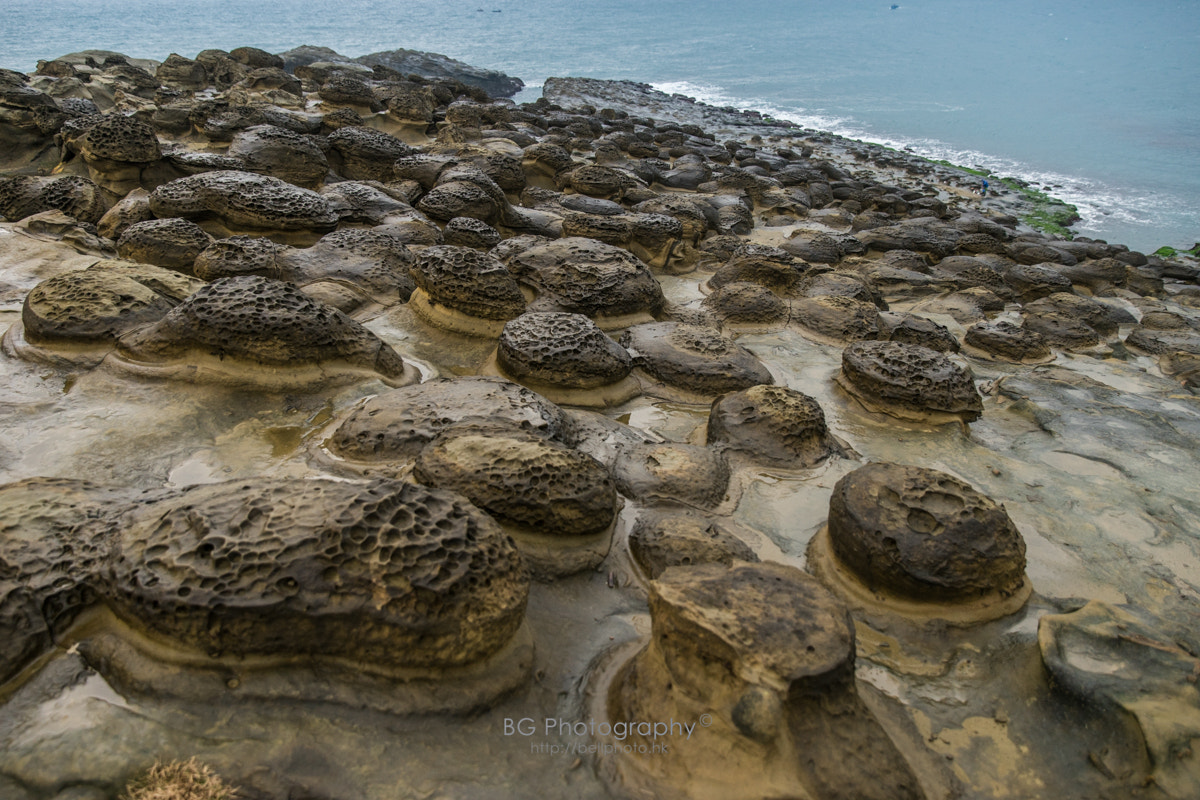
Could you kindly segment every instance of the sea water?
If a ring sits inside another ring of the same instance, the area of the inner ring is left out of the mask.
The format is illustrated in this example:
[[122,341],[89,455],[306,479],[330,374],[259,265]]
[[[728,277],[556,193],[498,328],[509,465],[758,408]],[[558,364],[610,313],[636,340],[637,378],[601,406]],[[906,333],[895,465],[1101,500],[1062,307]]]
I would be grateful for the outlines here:
[[522,78],[529,87],[516,100],[533,100],[548,75],[637,80],[718,105],[751,108],[804,125],[1018,177],[1078,206],[1083,219],[1075,231],[1149,252],[1165,244],[1186,249],[1200,238],[1200,4],[1193,0],[840,0],[392,0],[190,0],[4,0],[0,5],[0,66],[31,72],[38,61],[85,49],[107,49],[159,60],[174,52],[193,58],[200,49],[254,46],[276,53],[304,44],[323,45],[349,56],[399,48],[433,51]]

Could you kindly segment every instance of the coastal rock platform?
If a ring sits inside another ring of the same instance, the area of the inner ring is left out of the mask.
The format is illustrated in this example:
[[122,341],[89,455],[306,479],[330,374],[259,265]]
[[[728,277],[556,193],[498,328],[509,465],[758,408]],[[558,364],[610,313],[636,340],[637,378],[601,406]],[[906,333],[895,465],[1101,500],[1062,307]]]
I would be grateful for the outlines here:
[[911,154],[620,81],[551,77],[535,103],[504,100],[521,86],[506,76],[400,51],[352,59],[312,46],[277,55],[244,46],[148,61],[92,50],[45,61],[34,74],[0,72],[0,713],[0,797],[27,800],[114,798],[153,762],[198,759],[254,800],[394,800],[398,797],[749,798],[1193,798],[1200,795],[1196,630],[1200,628],[1199,263],[1034,229],[1028,198],[1003,186],[980,198],[973,174]]

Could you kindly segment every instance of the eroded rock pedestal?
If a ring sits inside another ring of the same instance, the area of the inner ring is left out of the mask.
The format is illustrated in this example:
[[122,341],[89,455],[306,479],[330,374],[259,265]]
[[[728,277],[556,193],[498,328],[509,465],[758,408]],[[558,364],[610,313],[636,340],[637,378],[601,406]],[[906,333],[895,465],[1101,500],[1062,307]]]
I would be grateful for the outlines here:
[[777,563],[736,563],[730,568],[720,564],[669,568],[650,584],[651,635],[648,644],[616,676],[607,695],[607,716],[610,723],[648,721],[697,723],[690,737],[635,729],[623,742],[608,737],[607,745],[633,745],[633,753],[618,752],[602,761],[601,770],[629,796],[667,798],[747,798],[782,797],[905,800],[925,797],[919,780],[854,688],[855,634],[849,612],[810,575]]

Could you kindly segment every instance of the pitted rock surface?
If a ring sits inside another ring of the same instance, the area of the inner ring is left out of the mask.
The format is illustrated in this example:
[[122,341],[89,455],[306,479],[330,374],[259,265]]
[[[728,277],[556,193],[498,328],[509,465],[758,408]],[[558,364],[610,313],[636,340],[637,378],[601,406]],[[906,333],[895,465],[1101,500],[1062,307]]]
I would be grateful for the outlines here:
[[443,232],[445,244],[466,247],[481,250],[489,250],[499,244],[502,238],[500,232],[486,223],[479,220],[467,217],[456,217],[447,223]]
[[806,275],[796,290],[802,296],[811,298],[823,296],[844,296],[870,303],[881,310],[887,310],[887,304],[876,289],[863,279],[855,275],[839,272],[827,272]]
[[40,212],[50,210],[59,210],[82,222],[97,223],[109,207],[101,188],[87,178],[69,175],[45,177],[26,175],[0,177],[0,214],[10,220],[19,220]]
[[468,421],[449,426],[418,454],[412,475],[423,484],[461,493],[500,522],[552,536],[572,537],[603,532],[613,523],[617,509],[616,489],[607,469],[594,458],[536,434],[501,423]]
[[274,367],[309,365],[332,361],[347,362],[358,368],[374,371],[387,378],[402,379],[410,369],[393,349],[360,324],[335,309],[312,298],[290,284],[254,275],[219,279],[201,288],[155,324],[127,334],[118,342],[121,352],[137,361],[152,362],[182,358],[194,351]]
[[1072,292],[1071,280],[1059,272],[1053,264],[1014,264],[1004,271],[1004,280],[1013,288],[1022,302],[1029,302],[1059,292]]
[[740,452],[757,461],[802,468],[812,467],[843,450],[829,432],[823,410],[815,399],[796,390],[784,386],[760,385],[721,396],[712,404],[707,425],[707,440],[710,446],[723,447]]
[[418,254],[412,272],[417,287],[425,291],[432,301],[469,316],[489,320],[509,320],[518,316],[525,310],[525,300],[515,279],[500,261],[489,254],[479,252],[470,248],[443,245],[427,248]]
[[1069,350],[1093,347],[1100,342],[1100,334],[1076,315],[1069,312],[1061,311],[1053,307],[1035,306],[1032,310],[1027,307],[1022,323],[1022,327],[1038,334],[1051,346]]
[[217,655],[330,656],[389,666],[448,666],[472,663],[493,653],[509,640],[522,621],[529,586],[519,555],[496,523],[456,494],[388,480],[357,483],[323,480],[256,479],[198,486],[133,510],[124,520],[105,579],[112,606],[123,619],[187,646]]
[[701,446],[669,443],[646,443],[622,448],[612,467],[617,486],[624,495],[643,502],[677,502],[701,508],[714,508],[725,500],[730,478],[730,468],[724,456],[718,451]]
[[0,614],[0,624],[4,645],[0,650],[0,684],[10,680],[23,666],[52,648],[54,637],[63,632],[81,612],[99,599],[96,573],[107,556],[115,526],[114,517],[125,506],[113,491],[82,481],[58,478],[34,478],[0,486]]
[[161,185],[150,194],[150,207],[157,217],[183,217],[188,219],[215,217],[230,226],[269,230],[325,230],[333,227],[339,219],[326,200],[314,192],[295,186],[277,178],[239,171],[214,171],[186,177]]
[[328,143],[341,159],[340,174],[352,180],[390,180],[393,173],[393,164],[400,158],[414,154],[415,150],[401,140],[382,131],[360,126],[343,126],[327,136]]
[[708,282],[708,286],[715,290],[732,283],[747,282],[763,286],[784,297],[796,294],[808,266],[780,248],[741,245],[734,252],[731,258],[714,273]]
[[1133,316],[1123,309],[1107,305],[1091,298],[1064,292],[1059,292],[1023,305],[1023,310],[1026,315],[1037,315],[1046,312],[1052,312],[1073,318],[1086,325],[1102,337],[1114,335],[1122,324],[1135,322]]
[[532,312],[523,314],[506,324],[499,338],[497,360],[502,370],[515,380],[527,380],[570,388],[589,389],[610,384],[625,378],[632,370],[632,359],[627,352],[584,315],[556,312]]
[[239,131],[234,136],[226,155],[241,160],[246,170],[276,177],[295,185],[313,189],[323,182],[329,167],[325,154],[312,139],[289,130],[271,125],[258,125]]
[[508,260],[509,267],[521,282],[534,288],[540,294],[529,309],[579,313],[592,318],[643,314],[652,316],[660,311],[664,302],[661,286],[646,266],[628,251],[590,239],[572,237],[553,241],[524,250]]
[[147,163],[157,161],[162,156],[160,145],[152,127],[136,118],[119,114],[108,114],[89,127],[78,143],[80,153],[88,162],[104,162]]
[[713,563],[731,566],[735,560],[755,563],[760,560],[748,545],[733,532],[734,524],[693,514],[651,515],[641,516],[630,534],[629,542],[631,554],[651,579],[657,579],[669,567],[682,567]]
[[[128,331],[161,319],[175,306],[178,300],[158,291],[152,286],[129,275],[116,274],[106,267],[113,262],[102,261],[85,270],[61,274],[40,283],[27,295],[21,312],[25,338],[31,342],[112,342]],[[159,268],[142,267],[142,271],[149,273]]]
[[914,314],[887,312],[880,315],[880,329],[879,339],[917,345],[944,352],[958,352],[960,343],[946,327],[926,318]]
[[640,324],[626,330],[620,342],[634,356],[636,365],[667,385],[706,395],[736,391],[757,385],[774,383],[774,379],[764,364],[748,350],[713,328],[674,322]]
[[279,255],[288,248],[263,237],[240,235],[214,241],[200,253],[193,262],[194,275],[204,280],[211,281],[221,278],[248,275],[255,275],[283,280],[283,269],[278,260]]
[[415,286],[410,270],[414,260],[412,253],[399,238],[380,228],[347,228],[326,235],[311,247],[299,249],[280,248],[275,260],[280,278],[305,288],[320,282],[332,282],[368,296],[386,305],[408,300]]
[[855,342],[863,340],[872,340],[878,337],[880,324],[877,306],[872,303],[850,297],[831,295],[823,295],[790,301],[791,321],[818,335],[842,342]]
[[456,422],[498,420],[549,439],[561,439],[567,423],[562,410],[532,391],[502,378],[450,378],[441,378],[383,393],[371,398],[355,409],[337,428],[327,443],[332,452],[345,458],[372,462],[413,458],[445,428]]
[[1006,320],[979,322],[968,328],[963,341],[968,345],[1000,359],[1022,363],[1034,363],[1047,360],[1052,357],[1050,346],[1042,335],[1031,329],[1016,325]]
[[117,250],[121,258],[177,270],[189,274],[193,274],[193,265],[197,257],[215,240],[193,222],[180,218],[168,218],[137,222],[126,228],[117,241]]
[[1138,350],[1155,355],[1177,353],[1200,354],[1200,332],[1190,329],[1165,329],[1146,325],[1143,316],[1143,324],[1136,326],[1130,331],[1125,340],[1126,344]]
[[1003,507],[959,479],[933,469],[873,462],[839,479],[830,501],[829,536],[834,555],[870,588],[882,588],[916,600],[965,601],[995,592],[1014,593],[1024,584],[1025,543]]
[[983,412],[982,399],[975,387],[971,373],[942,354],[924,347],[893,342],[857,342],[843,350],[842,369],[838,376],[839,383],[871,408],[875,407],[888,413],[935,412],[957,416],[966,422],[977,419]]
[[726,323],[739,324],[764,325],[784,323],[788,320],[790,313],[787,303],[770,289],[755,283],[743,282],[735,282],[721,286],[703,299],[702,305]]

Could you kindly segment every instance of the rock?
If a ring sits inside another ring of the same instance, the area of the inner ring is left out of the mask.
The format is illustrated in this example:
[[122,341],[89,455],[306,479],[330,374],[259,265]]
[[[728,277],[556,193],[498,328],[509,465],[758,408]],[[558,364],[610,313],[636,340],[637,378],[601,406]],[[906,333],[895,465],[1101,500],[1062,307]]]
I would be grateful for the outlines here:
[[171,53],[166,60],[161,63],[156,71],[156,78],[161,84],[185,91],[199,91],[208,85],[207,71],[202,63],[179,55],[175,53]]
[[641,392],[635,379],[630,378],[632,359],[628,352],[607,335],[593,322],[583,315],[558,312],[529,312],[506,323],[499,337],[496,362],[501,374],[515,382],[527,385],[555,402],[584,406],[619,405]]
[[361,462],[399,461],[413,458],[446,427],[457,422],[473,420],[486,421],[499,420],[546,438],[562,439],[567,422],[561,409],[534,392],[504,379],[471,377],[456,379],[441,378],[375,395],[357,406],[335,430],[326,445],[338,457]]
[[1006,320],[998,320],[993,322],[979,322],[969,328],[963,338],[970,355],[991,360],[999,360],[1030,364],[1045,363],[1054,359],[1049,345],[1042,335],[1031,329],[1016,325]]
[[558,311],[582,314],[594,320],[603,329],[621,328],[652,320],[664,304],[661,286],[646,266],[626,250],[589,239],[565,238],[528,248],[507,259],[508,267],[521,283],[534,289],[538,295],[529,305],[529,311]]
[[821,295],[820,296],[791,301],[789,305],[791,322],[801,327],[806,333],[815,334],[816,338],[830,340],[837,343],[851,342],[876,338],[879,334],[879,314],[874,303],[843,296]]
[[1017,264],[1009,267],[1004,273],[1003,278],[1016,292],[1021,302],[1026,303],[1059,292],[1071,292],[1071,280],[1060,273],[1049,264],[1037,264],[1033,265]]
[[622,448],[613,465],[613,473],[619,490],[625,495],[640,502],[680,503],[697,508],[713,508],[725,501],[730,477],[730,470],[724,456],[716,450],[694,445],[671,443],[645,443]]
[[160,186],[151,193],[149,202],[152,211],[158,218],[179,217],[190,219],[215,218],[231,228],[241,227],[258,230],[330,230],[337,222],[337,217],[326,200],[314,192],[294,186],[277,178],[238,171],[215,171],[178,179]]
[[831,456],[845,454],[844,449],[825,424],[825,413],[818,402],[807,395],[785,386],[754,386],[743,391],[729,393],[714,401],[708,415],[708,446],[736,452],[756,462],[803,469],[815,466]]
[[565,576],[598,565],[607,553],[618,506],[615,486],[606,468],[596,459],[539,435],[504,423],[469,421],[449,425],[417,455],[412,476],[423,484],[461,493],[507,528],[536,575],[547,577]]
[[886,463],[871,463],[855,470],[839,480],[830,499],[828,530],[817,537],[810,549],[811,561],[825,584],[853,605],[886,610],[894,603],[894,613],[904,614],[915,601],[918,616],[925,614],[964,621],[983,621],[1017,611],[1032,591],[1025,573],[1025,543],[1003,507],[957,478],[936,470]]
[[969,422],[977,419],[983,412],[982,400],[974,385],[972,373],[940,353],[923,347],[895,342],[857,342],[843,350],[842,369],[836,377],[837,382],[869,410],[884,413],[904,419],[940,422],[955,420]]
[[149,207],[149,193],[144,189],[139,188],[133,190],[104,213],[96,224],[97,231],[100,235],[113,240],[118,240],[125,230],[132,224],[154,219],[154,216]]
[[108,203],[99,187],[89,179],[70,175],[47,177],[19,175],[0,177],[0,214],[13,222],[46,210],[59,210],[82,222],[97,223],[108,208]]
[[470,335],[497,336],[507,322],[521,315],[525,309],[525,300],[515,279],[500,261],[493,256],[468,248],[445,245],[427,248],[417,255],[412,272],[416,287],[409,305],[424,319],[434,325]]
[[748,388],[756,385],[773,383],[774,379],[759,359],[732,339],[711,328],[674,322],[638,324],[626,330],[621,337],[621,343],[634,358],[635,364],[655,379],[670,387],[703,396],[709,396]]
[[495,228],[480,220],[464,217],[456,217],[447,222],[443,234],[445,244],[487,251],[499,244],[502,239],[501,234]]
[[104,576],[109,602],[120,617],[184,647],[214,656],[255,656],[279,660],[319,657],[351,659],[361,668],[383,672],[399,667],[451,667],[480,661],[508,644],[523,620],[528,586],[519,555],[495,523],[456,494],[388,480],[359,483],[325,480],[253,479],[194,487],[132,511],[123,522]]
[[899,312],[880,313],[880,327],[879,340],[890,341],[922,346],[942,352],[959,352],[959,342],[946,327],[924,317],[909,313]]
[[801,297],[811,298],[825,296],[834,296],[847,297],[871,303],[881,310],[887,310],[887,304],[876,289],[859,276],[837,272],[826,272],[806,275],[797,288],[797,292]]
[[415,154],[415,150],[401,140],[382,131],[360,126],[348,126],[339,128],[328,136],[327,140],[336,157],[334,165],[339,174],[352,180],[389,180],[392,176],[393,165],[398,159]]
[[1200,764],[1192,745],[1200,735],[1200,702],[1195,675],[1200,672],[1195,611],[1185,620],[1167,619],[1137,607],[1092,601],[1075,612],[1041,616],[1038,627],[1038,644],[1053,687],[1100,709],[1115,730],[1132,730],[1136,749],[1147,754],[1151,774],[1146,778],[1168,797],[1183,799],[1200,793]]
[[754,283],[746,282],[735,282],[726,284],[711,292],[702,302],[703,307],[712,313],[725,324],[742,325],[770,325],[784,323],[789,319],[790,313],[787,303],[768,288]]
[[212,237],[192,222],[181,218],[167,218],[137,222],[126,227],[117,242],[117,253],[124,259],[172,269],[188,274],[193,274],[193,265],[198,255],[214,241]]
[[[348,228],[327,234],[309,248],[283,248],[276,245],[274,259],[270,255],[270,243],[265,240],[252,240],[244,243],[245,257],[249,263],[264,263],[264,267],[249,272],[292,282],[312,295],[318,284],[335,285],[349,291],[357,300],[353,301],[350,309],[340,308],[347,313],[366,303],[378,303],[386,307],[408,301],[416,286],[410,272],[415,258],[399,237],[383,226],[373,228]],[[249,274],[229,270],[235,257],[229,248],[218,251],[225,254],[225,274]],[[224,242],[232,242],[243,237],[232,237]]]
[[402,49],[372,53],[353,60],[368,66],[380,65],[404,74],[412,73],[430,78],[448,78],[481,88],[493,97],[511,97],[523,88],[524,84],[520,79],[510,77],[498,71],[474,67],[440,54]]
[[197,256],[193,263],[193,270],[196,276],[206,281],[242,275],[257,275],[283,281],[285,272],[279,261],[280,254],[286,251],[286,247],[263,237],[238,235],[214,241]]
[[1036,307],[1031,303],[1026,306],[1022,327],[1040,335],[1050,346],[1070,350],[1094,347],[1100,342],[1100,335],[1077,316],[1051,306]]
[[735,561],[758,562],[758,556],[735,532],[740,527],[735,524],[688,513],[684,514],[654,514],[640,516],[630,534],[629,541],[630,551],[636,561],[651,579],[658,579],[669,567],[682,567],[716,563],[731,566]]
[[753,245],[744,245],[735,250],[728,262],[718,269],[708,281],[708,288],[715,290],[732,283],[747,282],[763,286],[784,297],[794,296],[808,267],[788,253],[778,248]]
[[983,287],[973,287],[921,302],[912,308],[913,312],[923,314],[944,314],[951,317],[960,324],[967,325],[984,320],[986,313],[1005,310],[1005,302],[993,292]]
[[633,731],[623,742],[634,746],[602,760],[601,775],[651,796],[712,794],[730,798],[801,796],[899,800],[925,796],[909,767],[857,693],[853,677],[855,629],[846,609],[806,573],[777,563],[735,564],[731,568],[720,564],[669,568],[650,584],[651,631],[648,644],[614,677],[606,709],[610,720],[675,720],[704,719],[708,727],[668,758],[639,756],[640,746],[652,746],[653,736]]
[[259,387],[302,387],[376,378],[395,386],[418,381],[418,371],[370,331],[335,309],[308,296],[290,284],[257,276],[222,278],[204,286],[154,324],[124,334],[118,342],[122,366],[138,374],[159,375],[194,381],[212,380]]
[[99,185],[119,195],[123,195],[139,187],[143,168],[160,159],[162,154],[156,134],[148,124],[134,118],[118,114],[107,114],[89,126],[81,136],[69,142],[69,146],[78,151],[87,165],[92,179]]
[[275,177],[294,185],[306,188],[316,188],[323,182],[330,166],[322,149],[311,139],[295,132],[271,125],[257,125],[235,132],[226,155],[240,160],[246,171]]
[[1125,338],[1125,344],[1138,351],[1155,355],[1177,353],[1200,355],[1200,332],[1190,329],[1159,329],[1142,324],[1134,327]]
[[1136,321],[1130,313],[1121,308],[1110,306],[1096,300],[1071,293],[1059,292],[1025,304],[1023,310],[1027,317],[1052,312],[1074,319],[1092,329],[1103,338],[1117,333],[1120,325]]

